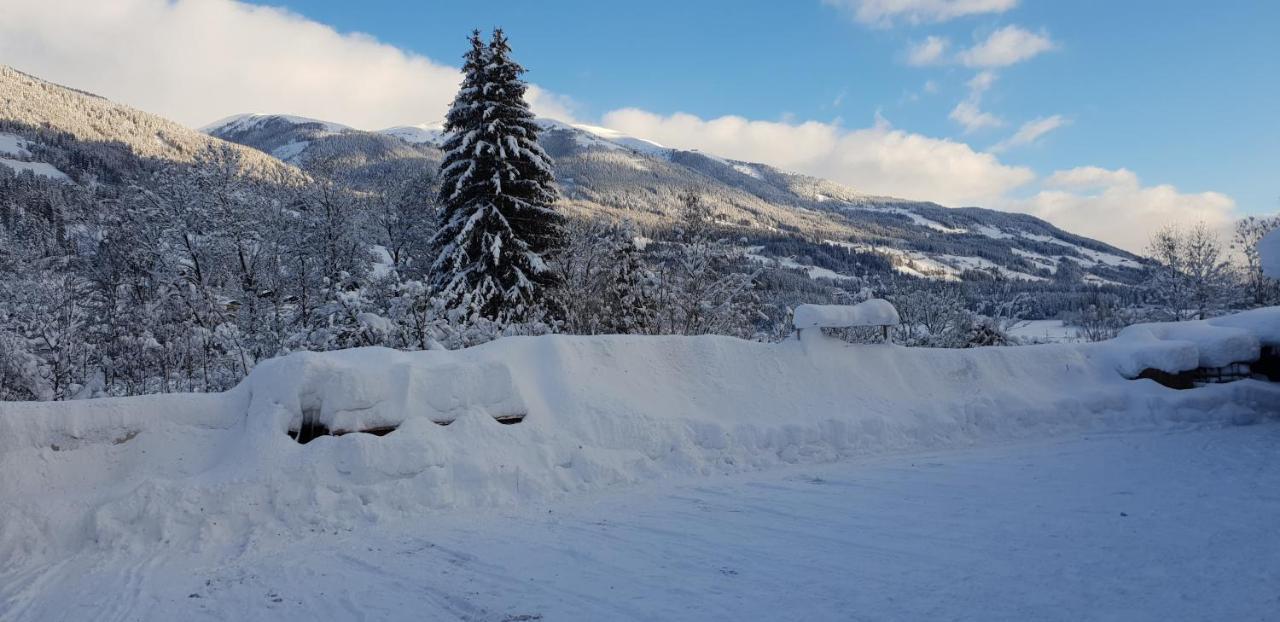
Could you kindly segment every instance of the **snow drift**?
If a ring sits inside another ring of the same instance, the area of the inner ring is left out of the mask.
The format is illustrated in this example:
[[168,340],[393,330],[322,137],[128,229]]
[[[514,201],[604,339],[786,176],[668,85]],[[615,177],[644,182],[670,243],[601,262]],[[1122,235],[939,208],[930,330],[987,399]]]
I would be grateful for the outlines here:
[[[406,353],[378,348],[292,355],[263,363],[236,389],[222,394],[153,396],[54,403],[4,403],[0,412],[0,557],[53,555],[90,547],[113,548],[239,546],[301,530],[338,530],[397,517],[430,521],[430,510],[547,499],[593,488],[667,477],[706,475],[790,463],[828,461],[862,455],[1088,431],[1248,421],[1280,414],[1280,385],[1250,380],[1180,392],[1126,377],[1136,365],[1179,367],[1201,359],[1200,348],[1220,345],[1210,330],[1183,341],[1184,329],[1155,325],[1111,342],[954,350],[912,349],[889,345],[851,345],[806,330],[804,339],[768,345],[724,337],[558,336],[508,338],[467,350]],[[1255,342],[1280,338],[1280,307],[1217,322],[1252,335]],[[322,436],[303,446],[288,435],[308,417],[335,431],[395,426],[389,435]]]

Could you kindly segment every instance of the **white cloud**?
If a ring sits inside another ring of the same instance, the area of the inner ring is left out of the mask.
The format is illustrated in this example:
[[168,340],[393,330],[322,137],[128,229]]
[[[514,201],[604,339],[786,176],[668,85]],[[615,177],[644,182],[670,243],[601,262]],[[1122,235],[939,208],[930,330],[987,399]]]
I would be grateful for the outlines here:
[[992,32],[986,39],[959,54],[959,59],[965,66],[987,68],[1009,66],[1029,59],[1044,52],[1054,49],[1055,45],[1046,33],[1033,33],[1014,25],[1009,25]]
[[1056,171],[1045,180],[1044,185],[1051,188],[1077,190],[1090,190],[1114,187],[1139,187],[1139,182],[1136,174],[1124,168],[1112,170],[1094,166],[1086,166],[1065,170]]
[[[197,127],[236,112],[275,112],[305,115],[371,130],[404,123],[441,121],[460,80],[458,69],[382,43],[364,34],[341,34],[330,27],[280,9],[248,5],[228,0],[117,0],[89,2],[78,0],[6,0],[0,25],[0,59],[14,67],[52,81],[75,86]],[[568,118],[568,101],[533,87],[529,99],[540,114]],[[465,33],[458,34],[459,56],[465,50]]]
[[997,76],[994,71],[986,70],[980,72],[966,83],[971,93],[980,94],[990,89],[996,80]]
[[995,115],[981,110],[981,102],[983,93],[991,88],[997,77],[994,72],[988,70],[980,72],[967,82],[969,92],[966,99],[957,104],[949,114],[949,118],[962,125],[966,133],[970,133],[985,129],[1002,126],[1005,122]]
[[1017,6],[1019,0],[823,0],[824,4],[845,10],[859,22],[870,25],[884,27],[890,26],[899,20],[912,24],[941,22],[965,16],[990,13],[1001,13]]
[[911,46],[907,51],[906,60],[909,65],[916,66],[924,66],[937,64],[943,61],[949,42],[945,37],[929,36],[925,40]]
[[1010,137],[994,145],[990,150],[995,153],[1000,153],[1011,148],[1033,144],[1045,135],[1068,124],[1069,120],[1061,115],[1054,115],[1047,117],[1039,118],[1025,123]]
[[966,133],[971,133],[990,128],[1002,126],[1004,122],[998,117],[990,113],[982,111],[975,100],[971,98],[960,102],[953,108],[949,115],[952,120],[962,125]]
[[[367,35],[342,33],[287,11],[224,0],[113,0],[104,3],[73,0],[2,0],[4,17],[0,22],[0,60],[37,76],[90,91],[197,126],[236,112],[284,112],[330,120],[366,129],[441,119],[460,79],[456,68],[379,42]],[[842,182],[865,192],[937,201],[949,205],[977,204],[1032,213],[1067,229],[1140,250],[1150,232],[1164,223],[1203,221],[1215,226],[1227,223],[1236,207],[1230,197],[1212,192],[1185,195],[1172,186],[1143,187],[1133,172],[1087,167],[1055,172],[1031,198],[1011,199],[1011,193],[1036,179],[1030,168],[1003,164],[994,154],[979,152],[962,142],[925,136],[882,124],[851,130],[837,124],[754,121],[731,115],[710,120],[682,114],[665,116],[626,108],[605,115],[604,123],[626,133],[681,147],[770,164]],[[1003,11],[1015,4],[1014,0],[943,1],[939,0],[827,0],[851,9],[865,21],[939,21],[968,14]],[[961,62],[978,67],[997,67],[1023,60],[1052,47],[1047,37],[1008,26],[960,56]],[[966,122],[985,127],[999,121],[976,106],[996,75],[984,70],[968,83],[974,108],[952,112]],[[572,101],[531,86],[530,98],[538,114],[571,120]],[[1025,126],[1006,142],[1033,141],[1052,129],[1054,116]],[[466,43],[459,35],[459,54]]]
[[1000,207],[1031,214],[1049,221],[1065,230],[1098,239],[1134,252],[1141,252],[1154,232],[1167,224],[1188,225],[1202,222],[1214,229],[1224,230],[1235,217],[1236,204],[1231,197],[1217,192],[1183,193],[1171,185],[1142,186],[1136,174],[1125,169],[1110,170],[1091,166],[1057,171],[1045,180],[1044,189],[1028,199],[1007,201]]
[[730,158],[761,162],[848,184],[861,192],[910,197],[953,205],[987,204],[1035,178],[1030,169],[1002,164],[991,154],[977,152],[964,143],[928,137],[896,129],[883,122],[868,128],[849,130],[835,125],[813,122],[797,124],[749,120],[735,115],[706,120],[689,114],[659,115],[636,109],[623,109],[605,115],[603,124],[619,131],[683,149],[697,149]]

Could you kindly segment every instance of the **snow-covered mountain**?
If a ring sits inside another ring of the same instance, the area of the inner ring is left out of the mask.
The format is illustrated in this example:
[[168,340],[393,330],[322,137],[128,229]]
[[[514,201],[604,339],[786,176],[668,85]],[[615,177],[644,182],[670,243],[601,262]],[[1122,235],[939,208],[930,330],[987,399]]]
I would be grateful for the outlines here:
[[134,170],[141,161],[160,162],[165,161],[190,162],[198,153],[212,145],[227,146],[239,152],[246,172],[274,176],[296,174],[296,170],[262,154],[257,150],[222,141],[159,116],[135,109],[86,92],[48,82],[0,64],[0,160],[0,165],[19,171],[27,170],[44,177],[68,181],[88,176],[100,183]]
[[[1018,280],[1133,284],[1143,275],[1138,257],[1103,243],[1068,233],[1032,216],[975,208],[947,208],[932,203],[868,195],[834,182],[696,151],[674,149],[608,129],[543,119],[541,142],[554,160],[565,209],[578,214],[604,214],[631,219],[645,227],[664,227],[678,218],[682,192],[697,192],[722,224],[742,233],[752,258],[777,267],[797,267],[814,278],[850,276],[854,267],[824,260],[837,247],[876,253],[890,269],[900,274],[943,280],[1000,278]],[[248,169],[270,173],[267,177],[308,173],[332,176],[356,186],[432,171],[443,156],[438,147],[444,135],[439,124],[410,125],[370,132],[319,119],[273,114],[236,115],[195,131],[172,121],[0,66],[0,93],[8,103],[0,114],[0,166],[70,183],[112,184],[148,168],[144,164],[189,160],[210,145],[234,145]]]
[[[1053,280],[1067,260],[1069,279],[1095,284],[1136,282],[1141,276],[1141,260],[1130,253],[1092,239],[1071,234],[1032,216],[971,207],[950,209],[933,203],[864,194],[847,186],[819,178],[787,172],[768,165],[722,158],[704,152],[675,149],[609,129],[542,119],[542,145],[554,159],[565,206],[576,212],[613,214],[655,227],[672,222],[680,210],[680,193],[693,189],[710,205],[720,222],[753,236],[795,238],[813,244],[835,245],[883,254],[899,273],[944,280],[993,277],[1029,281]],[[440,162],[443,131],[438,125],[401,126],[371,133],[324,121],[286,115],[255,114],[232,117],[205,128],[212,136],[250,146],[314,172],[322,161],[332,171],[334,162],[342,163],[336,173],[356,185],[377,178],[393,169],[424,169]],[[760,258],[785,266],[796,259],[765,250]]]

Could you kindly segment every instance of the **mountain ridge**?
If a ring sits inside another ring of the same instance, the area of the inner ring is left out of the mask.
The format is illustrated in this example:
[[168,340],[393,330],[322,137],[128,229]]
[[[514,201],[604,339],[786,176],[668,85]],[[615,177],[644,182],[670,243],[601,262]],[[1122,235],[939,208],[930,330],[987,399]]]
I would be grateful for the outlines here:
[[278,159],[263,157],[258,150],[222,140],[160,116],[116,102],[96,94],[50,82],[0,63],[0,122],[5,123],[11,133],[15,132],[37,144],[41,142],[39,133],[64,132],[79,142],[126,145],[136,158],[189,162],[209,146],[226,146],[238,152],[245,172],[257,176],[293,176],[301,173],[294,166],[282,166]]
[[[881,254],[897,274],[940,280],[1009,279],[1028,281],[1054,281],[1067,261],[1071,282],[1134,285],[1144,277],[1144,260],[1121,249],[1067,232],[1033,216],[972,207],[950,208],[927,202],[864,194],[829,180],[784,171],[768,165],[724,158],[704,152],[676,149],[602,128],[542,119],[540,142],[555,161],[564,210],[568,213],[630,219],[642,227],[665,229],[678,222],[684,193],[699,194],[721,227],[743,237],[743,246],[765,246],[762,256],[772,261],[809,264],[825,245]],[[190,162],[203,149],[229,146],[240,154],[243,169],[266,178],[335,177],[361,191],[378,191],[380,182],[430,173],[443,158],[438,146],[443,130],[431,123],[368,132],[320,119],[265,113],[235,115],[206,126],[208,134],[83,91],[51,83],[0,65],[0,133],[16,147],[0,155],[0,166],[80,183],[120,182],[143,170],[137,162]],[[91,147],[70,151],[57,145],[70,139]],[[784,256],[768,241],[793,240]]]
[[[978,207],[949,208],[930,202],[866,194],[829,180],[786,171],[764,164],[730,159],[698,151],[676,149],[602,128],[540,118],[542,144],[555,161],[565,208],[580,213],[604,213],[655,226],[669,225],[677,219],[680,193],[691,189],[708,202],[722,225],[750,232],[801,236],[819,243],[825,240],[887,255],[900,273],[954,281],[969,270],[986,270],[994,276],[1032,281],[1052,279],[1065,259],[1072,260],[1083,272],[1084,283],[1134,283],[1139,277],[1144,260],[1119,248],[1062,230],[1033,216]],[[330,122],[287,115],[256,114],[231,116],[229,122],[206,126],[211,135],[259,149],[307,170],[312,158],[350,161],[344,175],[350,182],[400,166],[435,166],[441,157],[442,129],[424,125],[399,127],[370,132]]]

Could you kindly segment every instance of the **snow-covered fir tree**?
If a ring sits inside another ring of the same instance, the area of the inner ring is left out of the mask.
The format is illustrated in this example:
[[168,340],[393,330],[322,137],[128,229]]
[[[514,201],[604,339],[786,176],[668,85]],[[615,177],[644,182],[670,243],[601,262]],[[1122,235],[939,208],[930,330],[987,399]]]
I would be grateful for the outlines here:
[[513,60],[506,37],[499,28],[486,47],[477,30],[471,37],[471,48],[465,57],[463,82],[446,118],[445,129],[449,133],[440,172],[440,225],[431,245],[434,254],[432,290],[466,317],[518,323],[536,319],[546,308],[548,290],[556,284],[556,274],[547,263],[563,244],[562,216],[552,207],[557,197],[550,160],[537,141],[538,128],[524,96],[527,87],[520,77],[525,70]]

